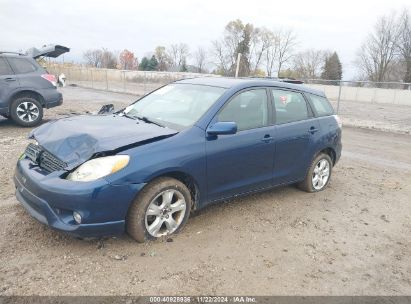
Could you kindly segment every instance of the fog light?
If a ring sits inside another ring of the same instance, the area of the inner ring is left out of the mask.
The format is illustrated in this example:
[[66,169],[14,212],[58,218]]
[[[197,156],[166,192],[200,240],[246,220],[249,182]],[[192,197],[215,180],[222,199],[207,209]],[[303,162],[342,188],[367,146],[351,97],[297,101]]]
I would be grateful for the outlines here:
[[79,213],[75,211],[73,213],[73,217],[75,221],[77,224],[81,224],[82,218],[80,214],[81,213]]

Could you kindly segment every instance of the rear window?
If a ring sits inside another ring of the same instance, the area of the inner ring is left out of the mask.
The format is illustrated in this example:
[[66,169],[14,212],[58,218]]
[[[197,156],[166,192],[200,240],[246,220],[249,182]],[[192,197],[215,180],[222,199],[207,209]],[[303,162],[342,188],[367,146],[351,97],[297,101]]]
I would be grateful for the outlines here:
[[332,115],[334,114],[334,110],[332,106],[328,100],[327,99],[327,98],[311,94],[307,94],[311,100],[313,106],[314,106],[316,113],[317,111],[318,116],[325,116]]
[[8,59],[16,73],[19,74],[29,73],[33,72],[37,70],[37,67],[30,61],[24,58],[10,58]]
[[5,58],[1,57],[0,58],[0,76],[5,75],[12,75],[13,73],[9,65],[6,61]]

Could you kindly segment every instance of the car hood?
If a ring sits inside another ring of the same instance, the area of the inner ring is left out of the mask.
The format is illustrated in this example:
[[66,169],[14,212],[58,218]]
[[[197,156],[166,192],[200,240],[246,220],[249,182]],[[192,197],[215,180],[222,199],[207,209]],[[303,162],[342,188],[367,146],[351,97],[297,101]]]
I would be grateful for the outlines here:
[[39,144],[43,148],[67,164],[66,170],[71,170],[89,159],[97,153],[104,152],[117,152],[131,147],[140,145],[163,139],[171,136],[179,132],[175,130],[117,115],[84,115],[65,118],[49,122],[35,129],[29,134],[29,138],[35,139]]

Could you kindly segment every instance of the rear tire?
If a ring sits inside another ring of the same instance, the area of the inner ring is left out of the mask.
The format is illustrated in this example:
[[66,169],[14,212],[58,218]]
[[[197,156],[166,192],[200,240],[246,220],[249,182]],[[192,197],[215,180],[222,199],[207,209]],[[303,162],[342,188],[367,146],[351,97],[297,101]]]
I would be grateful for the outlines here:
[[32,97],[24,96],[16,99],[13,102],[10,109],[10,116],[15,123],[21,126],[26,127],[32,127],[38,125],[42,121],[43,115],[43,108],[39,101]]
[[297,185],[302,190],[312,193],[313,192],[318,192],[324,190],[327,186],[331,178],[332,168],[333,163],[331,157],[328,154],[322,153],[316,156],[312,162],[310,167],[304,180]]
[[142,243],[148,240],[152,240],[163,236],[175,234],[181,231],[187,221],[190,214],[192,202],[190,191],[185,185],[176,179],[166,177],[162,177],[153,181],[144,187],[132,204],[128,212],[126,220],[126,230],[129,235],[138,242]]

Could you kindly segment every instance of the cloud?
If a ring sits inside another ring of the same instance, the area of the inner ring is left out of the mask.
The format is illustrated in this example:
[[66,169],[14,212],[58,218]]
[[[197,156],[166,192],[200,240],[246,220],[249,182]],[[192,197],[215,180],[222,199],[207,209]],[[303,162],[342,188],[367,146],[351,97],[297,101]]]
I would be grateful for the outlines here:
[[336,50],[340,55],[346,69],[351,75],[353,68],[351,64],[363,38],[371,29],[378,16],[392,9],[400,9],[407,5],[407,1],[400,0],[384,1],[347,1],[343,2],[319,1],[268,1],[264,0],[242,1],[218,1],[214,0],[202,1],[144,1],[122,0],[113,1],[77,0],[63,1],[41,0],[32,1],[14,0],[0,0],[0,49],[13,50],[24,50],[33,46],[40,46],[47,43],[58,43],[71,47],[72,51],[68,58],[81,59],[81,55],[85,49],[105,47],[114,50],[130,49],[140,57],[158,45],[167,45],[177,42],[186,42],[193,50],[199,45],[209,46],[210,41],[219,37],[228,21],[239,18],[256,26],[264,26],[268,28],[281,27],[293,27],[298,36],[301,48],[318,48]]

